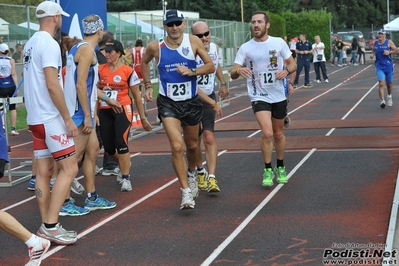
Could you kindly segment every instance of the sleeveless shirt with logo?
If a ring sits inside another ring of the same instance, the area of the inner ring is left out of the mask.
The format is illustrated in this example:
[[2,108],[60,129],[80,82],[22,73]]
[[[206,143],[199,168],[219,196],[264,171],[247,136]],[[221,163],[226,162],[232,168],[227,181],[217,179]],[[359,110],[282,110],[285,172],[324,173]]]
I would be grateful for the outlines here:
[[[201,75],[197,76],[197,84],[198,88],[202,90],[206,95],[210,95],[214,92],[216,73],[216,71],[218,67],[219,61],[219,57],[217,52],[217,48],[216,44],[212,43],[210,43],[209,49],[208,53],[211,58],[213,63],[215,67],[215,71],[212,73],[205,75]],[[204,65],[204,63],[201,58],[197,55],[197,66],[199,67],[203,65]]]
[[184,34],[182,42],[179,47],[175,49],[168,47],[163,37],[159,39],[159,59],[158,66],[160,79],[159,82],[159,92],[160,94],[169,98],[174,101],[182,101],[193,98],[197,95],[197,76],[183,76],[177,72],[177,66],[183,65],[190,69],[198,67],[197,65],[193,51],[190,43],[188,34]]
[[389,46],[389,40],[387,39],[381,44],[379,44],[378,40],[374,42],[375,61],[375,65],[378,69],[385,70],[393,70],[393,64],[392,57],[391,55],[387,56],[383,54],[384,50],[392,50]]
[[[84,113],[78,98],[77,90],[76,86],[77,82],[77,74],[79,66],[76,62],[74,58],[77,52],[79,47],[83,45],[91,45],[87,42],[81,42],[74,45],[70,50],[68,54],[67,60],[64,91],[66,103],[71,116],[74,121],[77,122],[84,119]],[[86,84],[87,88],[88,98],[87,99],[91,114],[91,118],[95,117],[94,116],[94,111],[97,98],[98,69],[97,58],[96,59],[96,63],[90,66],[89,70]]]

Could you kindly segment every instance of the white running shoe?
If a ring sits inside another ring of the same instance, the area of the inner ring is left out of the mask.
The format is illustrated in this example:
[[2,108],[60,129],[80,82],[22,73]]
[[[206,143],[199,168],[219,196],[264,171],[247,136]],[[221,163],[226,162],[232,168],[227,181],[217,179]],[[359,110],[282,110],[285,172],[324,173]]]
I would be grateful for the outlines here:
[[291,124],[291,120],[289,116],[287,115],[284,119],[284,128],[289,128],[290,124]]
[[122,179],[122,174],[123,173],[119,172],[116,179],[119,184],[121,184],[123,180]]
[[49,240],[39,237],[38,238],[39,242],[36,246],[28,247],[29,256],[30,260],[29,261],[25,266],[39,266],[43,257],[46,253],[51,245],[51,243]]
[[120,172],[120,168],[118,167],[113,168],[115,169],[103,169],[102,171],[102,175],[105,176],[115,175],[116,177]]
[[195,171],[192,173],[188,173],[188,184],[191,190],[193,198],[194,197],[198,197],[199,194],[198,183],[196,176],[196,172]]
[[57,225],[53,228],[47,228],[42,224],[39,229],[37,233],[37,235],[41,237],[56,243],[60,245],[68,245],[73,244],[78,240],[77,236],[74,236],[70,233],[73,231],[68,231],[63,228],[62,227],[58,222]]
[[381,108],[385,108],[386,105],[385,100],[381,99],[380,102],[380,106]]
[[72,192],[75,192],[73,193],[81,195],[85,194],[85,190],[83,186],[77,179],[78,178],[74,178],[72,183],[71,188]]
[[326,78],[325,83],[329,83],[329,80],[327,79]]
[[388,107],[391,107],[393,104],[392,96],[389,97],[388,95],[386,103]]
[[132,189],[131,181],[127,179],[123,179],[121,183],[121,191],[131,191]]
[[10,133],[12,133],[10,134],[14,136],[19,135],[19,132],[14,129],[13,131],[12,129]]
[[318,79],[317,78],[316,83],[320,83],[322,82]]
[[182,194],[182,202],[180,208],[180,210],[190,209],[194,209],[195,203],[191,190],[189,190],[185,191],[185,190],[181,188]]

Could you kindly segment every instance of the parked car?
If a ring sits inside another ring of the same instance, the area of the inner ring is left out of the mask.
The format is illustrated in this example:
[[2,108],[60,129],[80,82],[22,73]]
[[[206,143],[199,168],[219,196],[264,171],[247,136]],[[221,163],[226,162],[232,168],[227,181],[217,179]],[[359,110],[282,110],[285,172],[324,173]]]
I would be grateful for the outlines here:
[[351,54],[351,47],[352,41],[354,37],[358,37],[357,35],[352,33],[346,32],[337,32],[337,36],[338,34],[339,38],[341,38],[344,45],[346,49],[346,52],[348,55]]
[[364,37],[362,32],[360,31],[349,31],[348,33],[356,35],[358,38],[359,39],[363,37]]

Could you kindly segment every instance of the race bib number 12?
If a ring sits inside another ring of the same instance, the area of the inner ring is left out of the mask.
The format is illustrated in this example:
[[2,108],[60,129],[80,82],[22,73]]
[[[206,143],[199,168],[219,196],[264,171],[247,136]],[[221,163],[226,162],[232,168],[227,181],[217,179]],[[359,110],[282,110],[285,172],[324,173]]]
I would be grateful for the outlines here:
[[264,87],[272,86],[276,84],[276,72],[260,72],[258,75],[259,80],[261,85],[261,87],[266,88]]

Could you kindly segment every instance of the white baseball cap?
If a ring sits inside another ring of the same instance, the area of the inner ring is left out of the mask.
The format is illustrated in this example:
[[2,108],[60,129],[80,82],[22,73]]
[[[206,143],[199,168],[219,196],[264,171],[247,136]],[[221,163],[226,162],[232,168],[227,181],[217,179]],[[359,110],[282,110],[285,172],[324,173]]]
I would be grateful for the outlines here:
[[67,17],[71,16],[68,13],[64,12],[60,5],[52,1],[45,1],[43,2],[37,6],[36,11],[36,16],[37,18],[41,18],[49,16],[53,16],[62,15]]
[[9,51],[9,48],[7,44],[5,43],[1,43],[0,46],[0,52],[2,53],[6,53],[4,52]]

